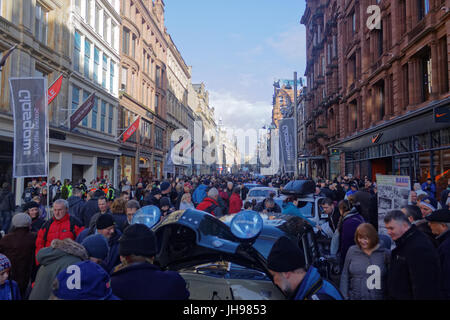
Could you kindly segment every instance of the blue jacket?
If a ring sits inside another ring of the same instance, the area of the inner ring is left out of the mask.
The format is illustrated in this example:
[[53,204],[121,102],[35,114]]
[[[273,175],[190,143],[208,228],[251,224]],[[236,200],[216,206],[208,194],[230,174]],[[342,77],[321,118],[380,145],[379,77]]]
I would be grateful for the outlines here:
[[316,226],[316,222],[312,221],[304,216],[299,208],[295,206],[292,202],[290,202],[286,204],[283,204],[282,213],[283,214],[300,217],[301,218],[305,220],[311,225],[314,227]]
[[436,190],[436,186],[433,182],[429,187],[430,187],[430,190],[427,190],[428,185],[427,182],[424,182],[421,186],[422,190],[426,192],[430,197],[435,198]]
[[186,287],[186,282],[177,272],[171,271],[161,271],[156,265],[145,262],[143,263],[135,263],[125,266],[119,265],[111,275],[111,287],[114,295],[124,300],[184,300],[188,299],[190,294]]
[[17,283],[13,280],[6,280],[4,284],[0,286],[0,300],[21,300],[21,298],[19,288]]
[[207,191],[206,191],[208,187],[207,185],[201,184],[195,190],[192,196],[192,199],[195,205],[196,205],[200,204],[207,195]]
[[[322,279],[317,269],[311,266],[308,270],[300,285],[296,294],[292,300],[343,300],[343,298],[339,291],[330,283],[327,281]],[[318,285],[321,280],[322,282],[321,286]]]

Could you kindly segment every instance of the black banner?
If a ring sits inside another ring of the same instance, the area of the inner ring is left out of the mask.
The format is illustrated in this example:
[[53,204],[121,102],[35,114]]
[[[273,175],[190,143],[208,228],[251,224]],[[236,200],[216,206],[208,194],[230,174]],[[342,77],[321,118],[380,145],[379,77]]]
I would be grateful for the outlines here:
[[47,110],[47,88],[46,79],[42,77],[36,77],[34,78],[10,78],[11,101],[14,118],[14,145],[13,168],[13,177],[17,178],[24,177],[38,177],[47,176],[48,162],[48,133]]
[[282,164],[285,168],[285,172],[294,172],[296,164],[295,145],[295,122],[294,118],[288,118],[286,119],[282,119],[279,124],[280,147],[281,151],[281,158],[283,162]]

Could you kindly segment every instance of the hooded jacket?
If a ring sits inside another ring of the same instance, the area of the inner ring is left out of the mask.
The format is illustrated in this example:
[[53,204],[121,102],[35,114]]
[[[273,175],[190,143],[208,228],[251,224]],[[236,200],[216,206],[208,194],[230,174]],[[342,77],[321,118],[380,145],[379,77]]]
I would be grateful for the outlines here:
[[[386,282],[388,268],[390,261],[390,251],[377,245],[376,249],[369,256],[356,245],[350,247],[347,253],[340,281],[340,290],[345,299],[354,300],[383,300],[385,297],[387,283]],[[377,284],[377,279],[368,281],[370,277],[372,279],[377,276],[378,271],[377,266],[379,269],[379,287],[369,288],[367,283],[373,283]]]
[[203,184],[200,184],[195,190],[192,196],[192,201],[197,205],[201,203],[207,196],[207,192],[208,186]]
[[51,294],[53,282],[58,274],[68,266],[88,259],[88,254],[85,248],[81,245],[70,239],[59,240],[55,238],[52,242],[50,247],[45,248],[38,252],[37,256],[37,260],[41,266],[36,276],[35,283],[30,295],[29,300],[48,300]]
[[355,245],[354,238],[355,233],[357,228],[360,224],[365,222],[363,217],[359,214],[356,208],[352,208],[352,210],[343,218],[342,223],[341,229],[339,230],[340,236],[340,242],[339,251],[341,259],[341,266],[343,266],[346,255],[349,248],[353,245]]
[[317,269],[311,266],[307,271],[305,276],[300,284],[295,296],[291,299],[296,300],[343,300],[342,296],[336,288],[332,284],[327,281],[322,279]]
[[242,208],[243,204],[239,194],[235,193],[233,193],[230,198],[229,201],[229,214],[234,214],[240,212]]
[[171,271],[162,271],[156,266],[146,262],[141,263],[135,263],[128,265],[119,265],[111,275],[111,287],[114,295],[124,300],[185,300],[189,298],[189,292],[186,288],[186,282],[177,272]]
[[216,216],[220,217],[221,215],[222,214],[217,214],[217,209],[220,209],[219,203],[215,200],[211,198],[207,197],[195,208],[198,210],[204,211]]
[[438,252],[426,235],[419,231],[415,225],[411,225],[410,229],[403,234],[400,238],[395,241],[396,248],[392,250],[391,257],[391,262],[388,274],[388,298],[396,300],[433,300],[441,298],[442,279]]

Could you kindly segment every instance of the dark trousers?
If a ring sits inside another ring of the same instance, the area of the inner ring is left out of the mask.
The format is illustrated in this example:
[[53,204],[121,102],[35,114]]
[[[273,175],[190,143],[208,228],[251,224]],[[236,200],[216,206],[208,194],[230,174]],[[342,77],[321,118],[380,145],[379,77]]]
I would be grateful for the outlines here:
[[12,216],[12,212],[10,211],[1,211],[0,214],[0,229],[4,231],[5,233],[5,234],[9,231],[11,224]]

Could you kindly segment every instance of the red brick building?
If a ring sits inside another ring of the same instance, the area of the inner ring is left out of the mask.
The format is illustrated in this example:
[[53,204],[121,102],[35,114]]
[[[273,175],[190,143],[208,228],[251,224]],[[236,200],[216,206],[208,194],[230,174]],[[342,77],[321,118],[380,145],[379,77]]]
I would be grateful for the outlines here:
[[[330,177],[347,174],[375,179],[377,173],[409,175],[413,181],[423,181],[429,176],[433,177],[439,185],[446,186],[450,171],[450,123],[436,123],[435,113],[444,114],[446,106],[450,109],[449,78],[449,45],[450,25],[449,0],[401,0],[397,1],[377,0],[309,0],[301,22],[306,26],[307,40],[307,67],[305,73],[308,79],[308,91],[306,97],[306,119],[308,148],[312,158],[309,162],[310,173]],[[379,11],[380,21],[375,20]]]

